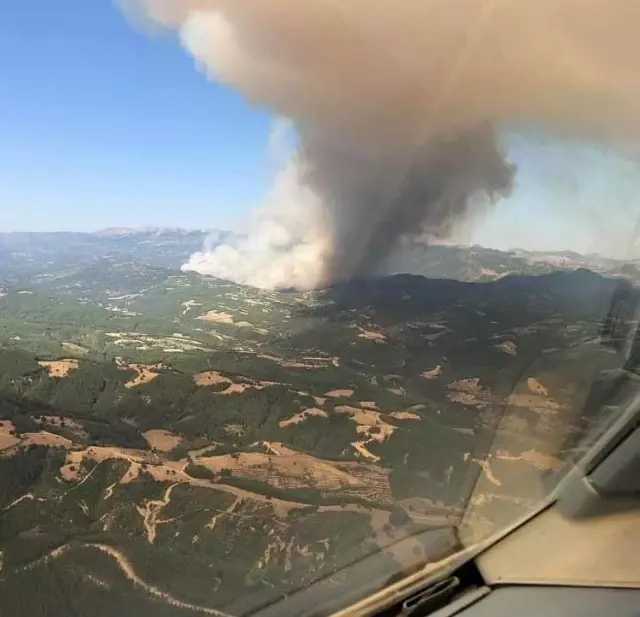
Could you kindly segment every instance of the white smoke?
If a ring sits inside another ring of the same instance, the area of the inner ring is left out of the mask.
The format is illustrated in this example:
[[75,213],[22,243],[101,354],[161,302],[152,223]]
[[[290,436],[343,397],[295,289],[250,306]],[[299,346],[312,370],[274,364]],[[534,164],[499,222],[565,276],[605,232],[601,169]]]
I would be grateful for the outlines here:
[[247,223],[248,229],[246,234],[239,235],[234,244],[223,244],[193,255],[182,268],[259,287],[269,288],[294,287],[300,289],[310,289],[321,279],[327,243],[322,231],[325,227],[324,212],[318,199],[300,179],[300,167],[292,161],[276,178],[270,194],[263,205],[255,209],[251,218]]
[[460,221],[478,213],[510,189],[513,171],[500,152],[492,126],[539,128],[588,140],[629,141],[640,136],[640,74],[636,68],[640,50],[640,3],[628,0],[299,0],[138,0],[148,15],[158,23],[178,30],[182,42],[209,76],[237,88],[251,101],[270,108],[280,116],[291,119],[298,136],[298,150],[251,222],[248,237],[234,246],[224,246],[192,256],[187,268],[263,287],[313,287],[377,271],[403,239],[450,235]]

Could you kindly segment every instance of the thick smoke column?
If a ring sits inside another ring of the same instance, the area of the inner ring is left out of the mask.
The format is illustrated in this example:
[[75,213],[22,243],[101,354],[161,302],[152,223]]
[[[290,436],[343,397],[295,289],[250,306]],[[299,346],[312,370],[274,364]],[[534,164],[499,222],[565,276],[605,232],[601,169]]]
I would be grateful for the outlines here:
[[298,137],[298,150],[251,221],[248,237],[233,246],[223,246],[193,256],[186,268],[264,287],[293,286],[307,288],[377,271],[404,237],[447,236],[466,216],[476,213],[509,190],[514,172],[501,153],[492,127],[537,128],[584,139],[620,142],[640,137],[640,74],[636,67],[640,51],[640,3],[628,0],[215,0],[138,0],[149,17],[166,26],[178,29],[182,42],[207,74],[242,91],[248,99],[292,120]]

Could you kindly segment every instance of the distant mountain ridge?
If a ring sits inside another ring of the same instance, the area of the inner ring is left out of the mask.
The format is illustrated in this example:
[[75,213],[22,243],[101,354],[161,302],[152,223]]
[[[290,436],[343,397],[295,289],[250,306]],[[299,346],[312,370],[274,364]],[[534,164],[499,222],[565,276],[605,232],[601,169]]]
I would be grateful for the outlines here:
[[[161,267],[176,269],[193,253],[202,249],[205,240],[210,236],[210,232],[202,230],[179,230],[156,228],[137,230],[121,228],[94,232],[22,232],[0,233],[0,276],[8,276],[15,280],[33,275],[96,264],[105,259],[120,261],[134,261]],[[224,238],[226,232],[217,232]]]
[[148,227],[135,228],[117,227],[107,228],[92,232],[89,232],[93,235],[101,237],[112,237],[131,236],[152,234],[156,235],[160,235],[168,233],[187,234],[203,230],[188,230],[180,228],[166,228],[150,226]]
[[472,281],[485,282],[511,275],[538,275],[550,273],[559,270],[571,270],[586,269],[608,276],[618,276],[640,281],[640,259],[625,261],[605,257],[595,254],[583,255],[570,251],[530,251],[519,249],[504,251],[474,245],[470,246],[436,245],[428,247],[418,246],[407,248],[393,258],[383,274],[394,274],[408,271],[414,274],[420,274],[429,278],[450,278],[462,281]]
[[[0,282],[14,281],[45,272],[92,265],[106,259],[116,262],[130,261],[162,268],[179,269],[193,253],[201,251],[206,244],[209,249],[232,240],[238,235],[226,230],[194,230],[175,228],[151,227],[137,228],[118,227],[89,232],[0,232]],[[604,257],[596,254],[582,255],[572,251],[530,251],[522,249],[503,251],[477,246],[443,245],[425,246],[419,245],[403,248],[380,274],[412,273],[432,278],[448,278],[464,281],[486,282],[510,275],[538,275],[560,270],[588,269],[609,276],[619,276],[640,281],[640,259],[625,261]]]

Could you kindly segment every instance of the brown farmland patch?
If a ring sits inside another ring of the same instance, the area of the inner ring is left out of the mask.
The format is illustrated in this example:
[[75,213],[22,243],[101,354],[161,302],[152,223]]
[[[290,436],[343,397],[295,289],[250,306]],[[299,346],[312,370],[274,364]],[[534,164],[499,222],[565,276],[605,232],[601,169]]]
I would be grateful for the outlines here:
[[425,371],[421,374],[422,377],[426,379],[435,379],[439,377],[441,375],[442,371],[442,365],[438,365],[433,369]]
[[222,395],[226,395],[237,394],[244,392],[246,389],[254,387],[248,384],[240,383],[233,383],[224,390],[218,394]]
[[293,415],[292,417],[286,419],[279,422],[279,426],[283,428],[284,427],[300,423],[307,419],[308,417],[313,416],[327,417],[328,416],[327,412],[321,409],[317,408],[310,408],[303,411]]
[[374,401],[360,401],[358,404],[362,407],[363,407],[376,410],[378,409],[378,404]]
[[533,378],[527,378],[527,384],[528,388],[535,394],[543,396],[548,396],[549,394],[547,388],[542,385],[537,379]]
[[198,318],[198,319],[214,323],[232,325],[234,322],[233,316],[228,313],[224,312],[219,312],[211,310],[206,313]]
[[195,459],[194,463],[204,466],[214,472],[219,473],[224,469],[230,469],[234,475],[252,478],[272,485],[279,488],[299,488],[310,486],[323,490],[337,490],[349,487],[362,487],[363,483],[334,464],[306,454],[297,453],[274,456],[267,454],[250,452],[233,455],[225,455]]
[[489,391],[481,386],[479,378],[474,377],[459,380],[451,383],[446,388],[451,391],[447,396],[449,400],[469,406],[474,406],[479,408],[483,408],[487,406],[489,402]]
[[370,340],[381,343],[386,343],[387,339],[386,336],[378,332],[372,331],[362,330],[358,335],[358,337],[363,339]]
[[508,397],[507,402],[508,405],[524,408],[542,415],[559,413],[560,405],[556,401],[548,397],[532,394],[513,394]]
[[18,443],[19,443],[20,439],[11,433],[14,429],[13,422],[6,420],[4,421],[0,421],[0,450],[4,450],[10,448]]
[[167,452],[171,450],[182,442],[182,437],[181,437],[163,429],[151,429],[144,432],[143,436],[151,448],[163,452]]
[[375,441],[383,441],[389,437],[394,431],[396,427],[382,420],[380,412],[346,405],[335,407],[334,412],[348,414],[350,417],[358,426],[357,430],[359,434],[363,435]]
[[198,374],[194,376],[195,383],[199,386],[208,387],[221,384],[231,384],[232,380],[222,375],[217,371],[207,371]]
[[156,371],[158,367],[157,365],[131,364],[127,368],[134,370],[137,374],[135,378],[125,383],[125,387],[131,389],[152,381],[159,376]]
[[337,389],[325,393],[325,397],[334,398],[347,398],[352,396],[355,390],[349,389]]
[[56,434],[45,431],[38,431],[40,432],[26,433],[22,435],[21,440],[22,445],[38,445],[54,447],[70,448],[73,444],[71,440]]
[[421,418],[418,414],[408,411],[397,411],[391,413],[390,416],[398,420],[421,420]]
[[77,359],[61,359],[63,360],[51,361],[42,361],[38,362],[39,365],[46,368],[50,377],[63,378],[67,376],[71,370],[77,370],[79,365]]

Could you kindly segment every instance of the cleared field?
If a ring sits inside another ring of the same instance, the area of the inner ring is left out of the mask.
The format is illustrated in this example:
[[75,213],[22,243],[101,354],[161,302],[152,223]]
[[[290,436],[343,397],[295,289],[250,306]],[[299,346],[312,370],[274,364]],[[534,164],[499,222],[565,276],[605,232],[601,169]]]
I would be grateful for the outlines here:
[[125,383],[125,387],[131,389],[152,381],[158,377],[157,371],[158,367],[157,365],[131,364],[126,366],[137,373],[135,378]]
[[212,310],[204,314],[199,317],[198,319],[205,321],[214,323],[231,325],[234,324],[233,316],[228,313],[224,312],[219,312]]
[[354,394],[354,390],[350,389],[336,389],[325,393],[325,397],[334,398],[349,398]]
[[11,433],[15,430],[12,421],[0,421],[0,450],[4,450],[10,448],[15,445],[19,443],[20,439]]
[[234,475],[252,478],[269,484],[276,487],[285,489],[310,487],[328,491],[334,491],[350,487],[364,487],[364,483],[331,463],[305,454],[282,454],[278,456],[259,453],[241,453],[237,455],[226,455],[193,459],[195,464],[201,465],[216,473],[221,473],[223,469],[230,470]]
[[143,436],[146,440],[151,448],[163,452],[167,452],[171,450],[182,442],[182,438],[181,437],[163,429],[151,429],[144,432]]
[[390,416],[398,420],[421,420],[421,417],[417,414],[413,412],[407,411],[398,411],[390,413]]
[[303,422],[309,417],[313,416],[322,417],[328,417],[327,412],[321,409],[317,408],[310,408],[298,413],[287,419],[280,421],[279,424],[280,427],[284,427]]
[[51,361],[39,361],[38,364],[47,369],[50,377],[65,378],[71,370],[78,369],[79,364],[76,359],[61,359],[63,360]]
[[229,384],[233,383],[231,379],[223,376],[217,371],[207,371],[195,375],[194,379],[196,384],[200,386],[206,387],[213,386],[221,384]]

